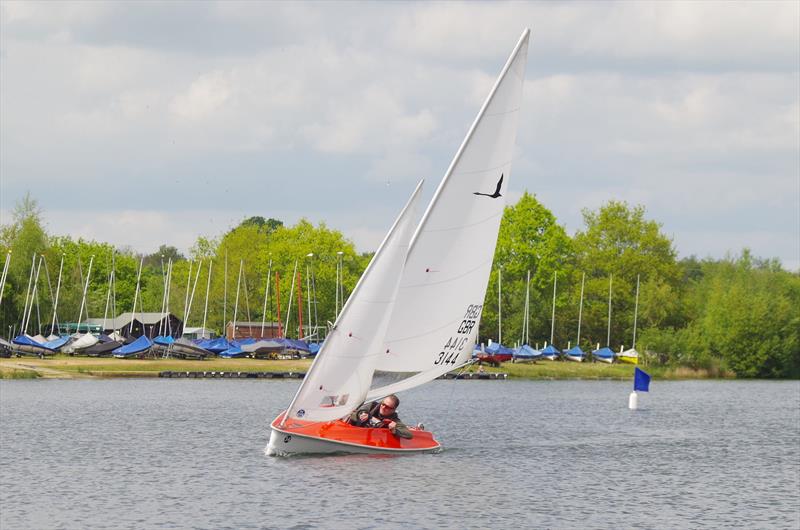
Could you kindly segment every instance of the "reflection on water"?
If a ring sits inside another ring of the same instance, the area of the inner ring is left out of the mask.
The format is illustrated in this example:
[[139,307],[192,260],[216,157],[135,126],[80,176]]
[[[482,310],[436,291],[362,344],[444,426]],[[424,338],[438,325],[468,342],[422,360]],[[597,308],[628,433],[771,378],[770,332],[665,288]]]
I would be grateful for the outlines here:
[[4,530],[19,528],[381,528],[635,527],[680,528],[690,526],[800,527],[800,382],[722,381],[654,382],[650,394],[642,395],[638,412],[626,409],[630,384],[615,382],[436,381],[404,395],[400,413],[406,423],[424,422],[445,447],[441,453],[408,456],[364,455],[277,458],[264,456],[271,421],[296,392],[297,381],[163,380],[68,381],[4,381],[0,383],[0,445],[4,459],[0,471],[0,527]]

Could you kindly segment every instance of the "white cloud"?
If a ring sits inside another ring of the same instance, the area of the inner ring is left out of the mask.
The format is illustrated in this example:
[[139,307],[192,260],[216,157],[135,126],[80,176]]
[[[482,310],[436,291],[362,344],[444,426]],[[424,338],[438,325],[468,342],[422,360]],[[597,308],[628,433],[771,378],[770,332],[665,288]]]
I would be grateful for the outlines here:
[[202,75],[193,81],[187,90],[175,96],[169,104],[170,111],[180,118],[191,120],[196,120],[204,118],[215,112],[228,101],[232,94],[233,90],[227,76],[221,72],[217,71]]
[[[649,214],[674,232],[681,253],[692,253],[713,232],[715,254],[749,245],[755,251],[792,260],[800,253],[796,224],[800,210],[800,50],[800,4],[795,2],[679,3],[432,3],[410,4],[240,3],[166,4],[51,2],[2,2],[0,8],[0,209],[8,210],[26,190],[32,190],[60,230],[148,249],[157,247],[166,233],[182,248],[200,234],[217,234],[247,211],[292,221],[304,216],[327,221],[364,245],[376,245],[406,194],[396,192],[424,176],[431,192],[446,168],[524,24],[533,27],[526,88],[510,197],[525,188],[537,194],[571,230],[580,227],[580,208],[595,208],[612,197],[646,205]],[[97,223],[85,212],[88,204],[111,201],[126,214],[98,213]],[[82,199],[65,201],[65,195],[79,191]],[[763,233],[790,234],[773,240]]]

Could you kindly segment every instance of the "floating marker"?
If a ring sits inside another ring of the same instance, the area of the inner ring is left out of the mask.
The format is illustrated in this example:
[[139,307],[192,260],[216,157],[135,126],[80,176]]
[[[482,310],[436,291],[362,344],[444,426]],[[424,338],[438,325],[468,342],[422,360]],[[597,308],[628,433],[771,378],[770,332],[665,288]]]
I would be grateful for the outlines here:
[[638,407],[638,398],[637,391],[648,392],[651,376],[636,366],[634,377],[634,389],[629,396],[629,410],[636,410]]

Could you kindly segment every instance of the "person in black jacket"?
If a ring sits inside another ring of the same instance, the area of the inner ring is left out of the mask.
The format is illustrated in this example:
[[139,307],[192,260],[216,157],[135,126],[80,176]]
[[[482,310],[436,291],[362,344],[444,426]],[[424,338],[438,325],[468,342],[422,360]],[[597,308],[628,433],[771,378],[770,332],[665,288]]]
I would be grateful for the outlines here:
[[383,398],[380,402],[375,401],[361,405],[359,408],[351,413],[349,420],[350,424],[361,427],[387,428],[396,436],[409,439],[413,437],[412,433],[407,427],[399,418],[396,411],[400,402],[398,397],[392,394]]

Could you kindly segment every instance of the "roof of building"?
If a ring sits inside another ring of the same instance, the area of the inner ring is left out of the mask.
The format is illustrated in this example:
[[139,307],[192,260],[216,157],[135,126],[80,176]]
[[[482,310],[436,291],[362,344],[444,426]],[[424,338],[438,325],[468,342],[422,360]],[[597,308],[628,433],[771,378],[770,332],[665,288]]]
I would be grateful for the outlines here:
[[[182,321],[172,313],[150,312],[136,312],[134,319],[139,322],[146,325],[155,324],[160,322],[169,315],[170,315],[180,322]],[[105,320],[108,329],[119,329],[131,323],[131,312],[126,312],[115,318]],[[104,318],[90,318],[83,321],[90,324],[98,324],[102,326],[104,322]]]

